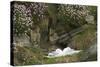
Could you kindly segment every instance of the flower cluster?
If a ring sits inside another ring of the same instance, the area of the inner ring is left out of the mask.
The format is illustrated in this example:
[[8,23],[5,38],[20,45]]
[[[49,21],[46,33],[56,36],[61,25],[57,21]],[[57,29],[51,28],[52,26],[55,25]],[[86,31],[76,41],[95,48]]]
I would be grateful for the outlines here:
[[44,3],[31,3],[30,5],[30,9],[31,9],[33,13],[32,14],[37,16],[39,18],[43,18],[45,15],[46,9],[48,6]]
[[89,6],[77,5],[62,5],[58,8],[59,12],[59,15],[62,15],[68,18],[68,17],[74,20],[80,20],[84,18],[86,17],[84,16],[87,16],[89,12],[88,7]]
[[14,28],[13,29],[15,34],[19,35],[24,33],[27,34],[30,29],[29,27],[31,26],[33,22],[31,16],[32,18],[31,11],[31,10],[26,8],[26,6],[22,4],[17,4],[16,2],[14,5],[13,15],[14,13],[13,18],[13,20],[14,24],[13,22]]
[[14,28],[14,33],[19,35],[20,34],[24,33],[28,33],[28,32],[31,28],[35,21],[37,24],[37,20],[38,22],[45,17],[46,8],[49,7],[42,3],[26,3],[22,4],[18,3],[16,3],[13,5],[14,7],[13,15],[14,13],[13,18],[14,26],[13,30]]

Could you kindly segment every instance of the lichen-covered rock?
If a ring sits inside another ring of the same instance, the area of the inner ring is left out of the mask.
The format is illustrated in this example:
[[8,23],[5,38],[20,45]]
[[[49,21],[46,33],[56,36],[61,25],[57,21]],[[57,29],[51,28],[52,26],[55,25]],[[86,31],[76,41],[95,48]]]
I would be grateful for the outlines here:
[[32,45],[36,47],[37,46],[39,46],[40,42],[40,31],[39,27],[35,27],[37,28],[33,28],[33,30],[31,30],[31,39]]

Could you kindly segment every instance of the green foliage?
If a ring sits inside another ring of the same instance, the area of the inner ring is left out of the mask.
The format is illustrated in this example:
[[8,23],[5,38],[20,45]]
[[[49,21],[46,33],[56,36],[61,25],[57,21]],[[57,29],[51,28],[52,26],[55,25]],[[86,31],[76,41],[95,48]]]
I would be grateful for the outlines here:
[[97,7],[96,6],[92,6],[88,9],[90,10],[90,15],[94,16],[94,19],[96,23],[97,21]]
[[[82,25],[85,24],[85,20],[84,19],[86,15],[87,15],[89,10],[88,9],[87,10],[88,6],[76,5],[61,5],[59,8],[59,15],[58,13],[59,16],[58,17],[60,21],[61,22],[66,23],[67,26],[67,24],[70,25],[72,28],[74,25],[74,28]],[[61,18],[61,19],[60,20],[60,18]],[[82,22],[81,23],[81,21],[82,21]]]

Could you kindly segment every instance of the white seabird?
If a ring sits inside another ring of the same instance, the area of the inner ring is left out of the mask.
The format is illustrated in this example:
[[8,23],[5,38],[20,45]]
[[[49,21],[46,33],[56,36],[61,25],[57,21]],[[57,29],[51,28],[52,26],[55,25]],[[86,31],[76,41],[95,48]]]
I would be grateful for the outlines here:
[[53,58],[63,56],[75,54],[80,52],[82,50],[76,50],[69,48],[71,47],[67,47],[63,49],[63,51],[60,49],[56,49],[56,50],[49,53],[47,57],[48,58]]
[[62,53],[62,50],[58,48],[57,50],[56,48],[56,50],[49,53],[48,56],[53,56],[58,55]]

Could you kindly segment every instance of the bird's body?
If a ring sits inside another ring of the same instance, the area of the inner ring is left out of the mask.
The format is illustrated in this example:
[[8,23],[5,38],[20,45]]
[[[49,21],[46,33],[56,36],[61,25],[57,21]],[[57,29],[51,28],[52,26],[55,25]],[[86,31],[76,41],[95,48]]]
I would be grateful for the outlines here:
[[55,50],[57,51],[52,51],[52,52],[48,54],[48,56],[52,56],[57,55],[63,52],[62,51],[62,50],[58,48],[58,49]]
[[63,49],[63,51],[60,49],[59,48],[54,51],[50,52],[48,55],[48,57],[53,57],[51,58],[55,57],[59,57],[62,56],[71,55],[77,53],[81,52],[79,51],[81,50],[76,50],[69,48],[71,47],[67,47]]

